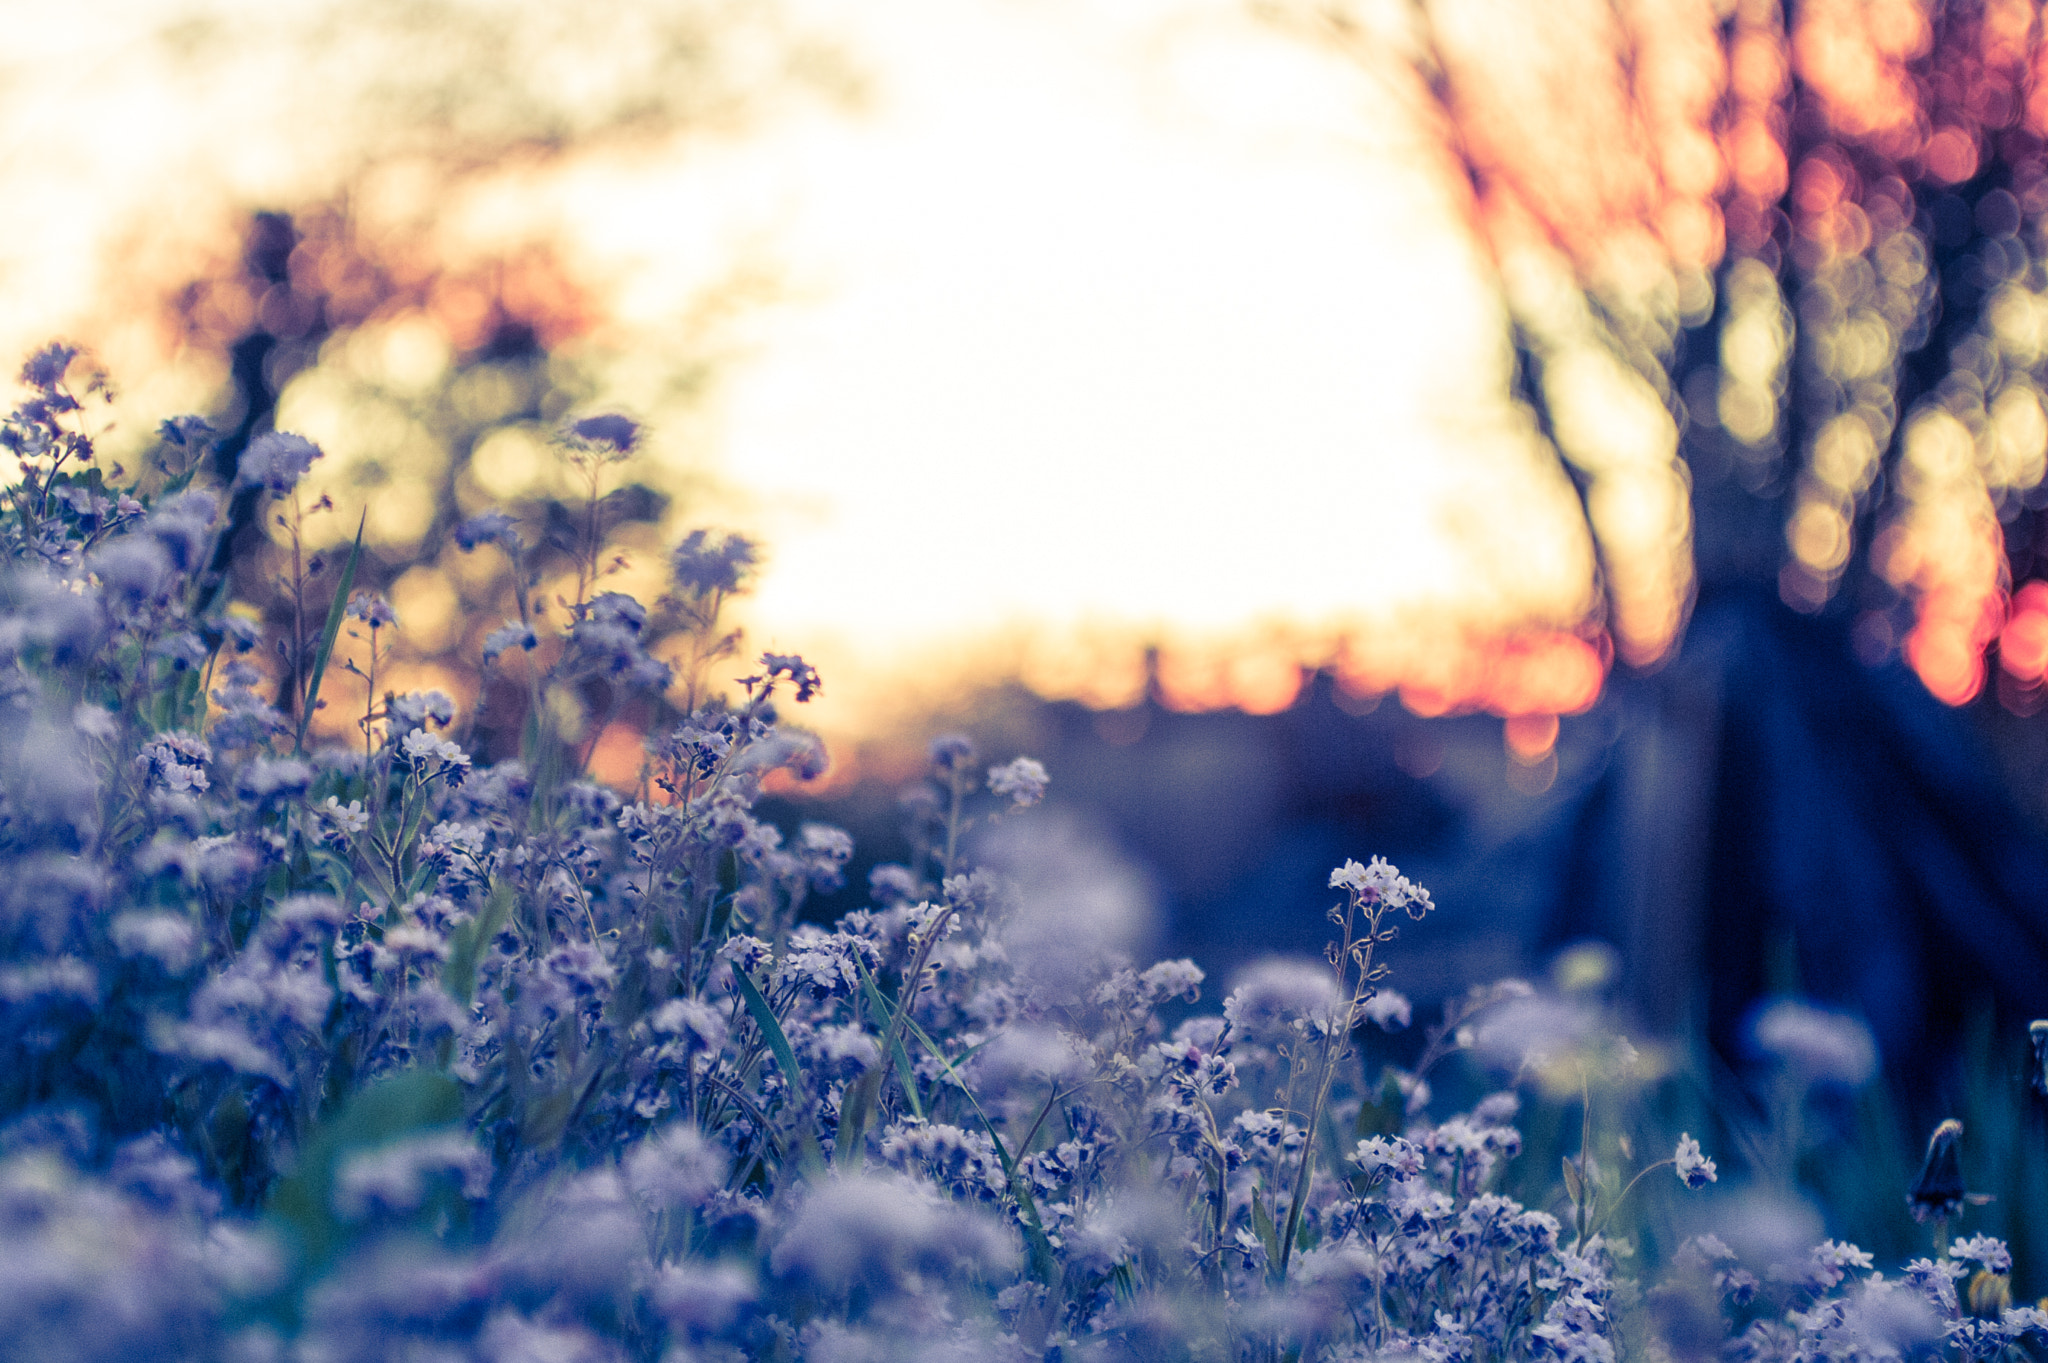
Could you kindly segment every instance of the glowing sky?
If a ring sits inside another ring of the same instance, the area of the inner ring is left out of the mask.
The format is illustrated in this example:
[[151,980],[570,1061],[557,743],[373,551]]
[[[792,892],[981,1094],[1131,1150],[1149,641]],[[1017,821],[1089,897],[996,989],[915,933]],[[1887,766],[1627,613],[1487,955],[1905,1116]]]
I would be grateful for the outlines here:
[[[697,167],[668,200],[675,218],[752,211],[815,297],[775,314],[759,357],[735,376],[722,409],[725,466],[759,497],[775,560],[754,618],[787,639],[855,633],[895,648],[1015,619],[1054,623],[1085,617],[1179,631],[1227,632],[1264,617],[1322,621],[1491,588],[1446,520],[1515,493],[1522,535],[1559,503],[1477,395],[1498,378],[1498,311],[1413,150],[1413,130],[1361,74],[1219,6],[1129,6],[1110,24],[1101,6],[890,2],[860,6],[853,51],[875,74],[874,106],[857,118],[814,116]],[[1579,567],[1568,545],[1523,561],[1518,606],[1569,601]],[[625,251],[641,227],[594,209],[585,230]]]
[[[746,356],[727,373],[700,455],[730,491],[720,510],[768,539],[772,559],[748,615],[757,640],[822,649],[846,666],[962,647],[995,631],[1114,627],[1152,636],[1228,639],[1269,621],[1307,630],[1418,609],[1568,616],[1585,588],[1586,554],[1566,485],[1492,400],[1503,366],[1499,312],[1417,151],[1419,134],[1367,76],[1224,3],[1037,0],[814,0],[800,22],[839,38],[869,91],[859,110],[806,107],[743,139],[574,168],[519,211],[555,216],[615,298],[621,327],[656,355],[712,263],[753,252],[783,276],[786,299],[755,320]],[[243,194],[299,173],[262,138],[216,164],[203,153],[211,119],[247,112],[247,93],[218,107],[121,47],[147,26],[148,7],[104,6],[101,15],[47,20],[37,40],[88,71],[132,76],[125,104],[86,75],[43,77],[42,117],[0,146],[0,175],[53,193],[77,222],[53,228],[47,209],[14,237],[0,339],[17,349],[66,324],[89,277],[93,236],[162,193],[175,212],[193,166]]]

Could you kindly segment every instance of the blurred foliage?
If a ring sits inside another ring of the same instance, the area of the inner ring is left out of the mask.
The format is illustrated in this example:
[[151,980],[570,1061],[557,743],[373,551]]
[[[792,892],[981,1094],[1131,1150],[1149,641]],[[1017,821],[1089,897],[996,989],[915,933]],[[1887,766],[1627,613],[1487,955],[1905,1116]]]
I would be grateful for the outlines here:
[[1261,10],[1353,57],[1370,76],[1407,93],[1506,309],[1517,359],[1515,393],[1578,484],[1603,565],[1604,617],[1625,662],[1653,663],[1674,645],[1699,582],[1771,580],[1792,609],[1851,618],[1866,662],[1902,653],[1938,697],[1960,705],[1984,690],[1989,648],[1998,698],[2016,713],[2041,709],[2048,658],[2048,596],[2010,591],[2038,571],[2048,434],[2042,215],[2048,208],[2048,103],[2036,86],[2043,42],[2038,6],[2019,0],[1951,7],[1910,1],[1608,5],[1589,0],[1539,7],[1498,0],[1432,0],[1393,6],[1275,0]]
[[160,25],[160,43],[195,82],[238,73],[238,56],[251,48],[275,55],[301,101],[319,106],[313,151],[332,157],[338,183],[347,183],[368,168],[417,157],[443,179],[501,173],[507,166],[659,144],[685,132],[729,131],[757,120],[773,100],[800,89],[848,99],[861,84],[835,48],[798,30],[781,4],[739,0],[636,0],[599,6],[470,0],[366,0],[253,12],[244,8],[192,3]]
[[[734,132],[794,95],[853,100],[859,85],[833,52],[794,31],[776,6],[648,0],[605,9],[602,24],[576,6],[375,3],[249,18],[201,8],[164,27],[163,41],[194,80],[227,73],[236,51],[260,39],[300,71],[301,102],[329,102],[314,120],[303,198],[248,211],[239,248],[189,266],[155,304],[174,351],[228,377],[208,416],[220,430],[211,471],[229,481],[249,440],[276,426],[346,430],[301,490],[309,513],[330,499],[336,512],[307,520],[307,543],[332,547],[349,539],[357,510],[368,510],[358,585],[391,596],[403,621],[393,679],[478,696],[483,636],[517,614],[504,575],[464,566],[451,535],[459,520],[488,506],[514,513],[536,544],[530,584],[545,611],[595,532],[615,585],[659,590],[658,543],[678,530],[680,504],[703,490],[700,471],[665,448],[607,468],[593,482],[560,462],[555,433],[607,390],[606,299],[544,234],[490,249],[451,245],[438,216],[466,195],[602,155],[671,154],[678,140]],[[712,282],[670,330],[656,376],[632,396],[670,432],[702,398],[731,345],[731,321],[776,292],[770,273],[742,260],[705,268]],[[242,494],[217,566],[234,598],[281,627],[289,608],[275,588],[287,548]],[[506,752],[523,704],[513,688],[491,700]]]

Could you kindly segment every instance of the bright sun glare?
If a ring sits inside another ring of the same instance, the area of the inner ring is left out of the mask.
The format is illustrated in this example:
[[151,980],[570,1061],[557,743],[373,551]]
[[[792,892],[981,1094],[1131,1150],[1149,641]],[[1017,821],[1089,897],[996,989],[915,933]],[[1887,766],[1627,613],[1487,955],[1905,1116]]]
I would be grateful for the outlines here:
[[[595,276],[612,282],[619,325],[657,352],[714,261],[761,252],[786,281],[721,388],[700,455],[725,490],[718,506],[771,547],[747,620],[756,642],[816,655],[848,704],[901,667],[996,656],[1047,692],[1127,702],[1144,644],[1225,660],[1189,699],[1267,708],[1292,696],[1292,663],[1330,660],[1348,635],[1354,672],[1392,676],[1388,641],[1523,624],[1569,626],[1585,608],[1591,556],[1570,486],[1504,400],[1502,318],[1412,125],[1362,72],[1219,3],[1090,4],[1001,0],[818,0],[799,20],[840,39],[870,91],[862,109],[800,110],[754,133],[665,158],[585,162],[503,201],[508,215],[557,220]],[[12,234],[16,272],[48,259],[41,289],[11,289],[0,337],[17,351],[74,323],[85,252],[150,194],[139,166],[204,166],[205,98],[162,70],[115,104],[97,80],[67,84],[68,111],[6,147],[6,174],[30,191],[71,183],[68,255],[46,221]],[[222,186],[260,197],[274,161],[252,152],[219,171]],[[74,51],[90,17],[52,23],[47,43]],[[146,7],[110,8],[118,29],[140,33]],[[149,152],[146,126],[191,143]],[[306,435],[331,418],[300,402]],[[118,336],[95,339],[119,370]],[[89,50],[118,62],[118,40]]]

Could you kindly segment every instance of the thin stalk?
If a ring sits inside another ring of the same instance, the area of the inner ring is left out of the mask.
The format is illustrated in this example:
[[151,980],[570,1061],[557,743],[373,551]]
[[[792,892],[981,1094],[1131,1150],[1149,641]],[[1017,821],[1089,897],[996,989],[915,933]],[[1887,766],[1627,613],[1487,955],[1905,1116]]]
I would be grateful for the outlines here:
[[942,879],[953,876],[958,838],[962,822],[962,810],[965,790],[961,772],[957,768],[950,773],[951,800],[943,865]]
[[1344,940],[1338,959],[1341,983],[1348,963],[1358,966],[1357,980],[1340,1024],[1332,1023],[1324,1040],[1319,1077],[1314,1099],[1308,1113],[1302,1160],[1298,1169],[1280,1249],[1279,1281],[1285,1280],[1310,1184],[1320,1132],[1320,1123],[1335,1076],[1337,1062],[1366,991],[1371,989],[1374,950],[1379,939],[1380,912],[1367,911],[1365,936],[1361,944],[1355,933],[1359,902],[1354,893],[1343,918]]
[[[1597,1237],[1617,1209],[1625,1202],[1629,1195],[1640,1182],[1655,1170],[1676,1165],[1676,1158],[1669,1158],[1647,1166],[1630,1181],[1610,1206],[1603,1211],[1599,1220],[1592,1228],[1588,1238]],[[1581,1246],[1575,1245],[1574,1252],[1578,1252]]]
[[1045,1103],[1023,1139],[1017,1147],[1020,1154],[1028,1154],[1035,1139],[1045,1120],[1058,1100],[1063,1096],[1058,1085],[1054,1083]]
[[304,602],[305,574],[303,564],[301,532],[302,519],[299,497],[294,489],[291,520],[289,524],[292,559],[292,587],[293,629],[291,658],[293,713],[303,719],[304,713],[306,680]]
[[953,906],[947,905],[932,919],[921,939],[910,968],[906,975],[896,1004],[882,1040],[879,1053],[885,1066],[900,1039],[905,1021],[914,1005],[924,969],[931,953],[954,912]]

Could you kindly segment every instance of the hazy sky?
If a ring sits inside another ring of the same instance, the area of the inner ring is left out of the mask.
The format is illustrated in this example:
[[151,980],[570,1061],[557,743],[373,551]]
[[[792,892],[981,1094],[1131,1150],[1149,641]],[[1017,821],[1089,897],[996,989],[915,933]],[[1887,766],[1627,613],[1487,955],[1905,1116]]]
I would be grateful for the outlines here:
[[[1084,625],[1221,642],[1275,620],[1308,631],[1406,608],[1568,612],[1586,569],[1567,489],[1487,395],[1501,375],[1499,311],[1417,150],[1419,134],[1366,75],[1223,4],[1192,0],[813,0],[796,11],[815,30],[839,37],[870,91],[862,109],[803,108],[745,139],[573,169],[524,213],[556,214],[616,296],[623,325],[658,349],[712,260],[753,253],[782,273],[788,300],[756,319],[746,357],[728,374],[703,453],[772,549],[751,617],[757,637],[859,663],[947,650],[1011,627],[1055,638]],[[38,118],[9,121],[0,173],[36,192],[12,206],[0,339],[19,347],[70,322],[91,282],[98,236],[141,210],[175,218],[218,183],[248,193],[304,173],[291,148],[247,136],[233,156],[211,157],[208,138],[289,73],[260,68],[241,89],[185,89],[138,47],[152,7],[107,5],[95,16],[45,18],[15,68],[39,83]]]
[[[1499,315],[1397,109],[1360,72],[1217,4],[1109,6],[994,0],[873,0],[826,9],[875,83],[872,107],[857,117],[816,114],[694,166],[653,218],[758,223],[810,297],[772,315],[760,354],[734,376],[723,407],[724,467],[762,497],[774,560],[755,617],[784,641],[853,632],[896,649],[1018,621],[1059,624],[1081,617],[1219,638],[1271,617],[1306,625],[1505,589],[1554,609],[1578,587],[1567,503],[1481,394],[1500,378]],[[591,236],[630,252],[659,227],[613,215],[589,195]],[[1528,548],[1514,576],[1473,561],[1475,524]]]

